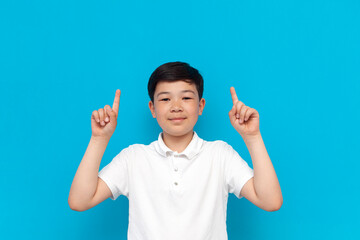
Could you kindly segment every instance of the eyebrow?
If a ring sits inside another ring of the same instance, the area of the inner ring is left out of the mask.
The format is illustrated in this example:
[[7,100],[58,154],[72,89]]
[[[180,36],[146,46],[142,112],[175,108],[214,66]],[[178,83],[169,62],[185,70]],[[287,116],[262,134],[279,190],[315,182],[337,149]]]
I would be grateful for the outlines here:
[[[194,93],[192,94],[196,95],[194,91],[190,90],[184,90],[180,92],[183,92],[181,93],[189,92]],[[159,97],[159,95],[164,94],[170,94],[170,92],[161,92],[157,94],[157,97]]]

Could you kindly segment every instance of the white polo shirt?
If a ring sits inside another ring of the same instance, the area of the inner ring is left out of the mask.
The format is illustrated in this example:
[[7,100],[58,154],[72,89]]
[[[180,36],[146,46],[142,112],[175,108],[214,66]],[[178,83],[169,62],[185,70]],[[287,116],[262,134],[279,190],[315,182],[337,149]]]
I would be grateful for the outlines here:
[[234,193],[238,198],[242,198],[240,192],[245,183],[253,176],[253,170],[248,165],[230,145],[223,141],[207,141],[200,139],[194,130],[193,138],[185,150],[180,153],[170,150],[165,144],[160,133],[157,140],[148,145],[134,144],[124,149],[107,165],[97,174],[108,186],[112,193],[111,199],[115,200],[121,195],[125,195],[129,200],[129,217],[128,240],[227,240],[226,220],[228,193]]

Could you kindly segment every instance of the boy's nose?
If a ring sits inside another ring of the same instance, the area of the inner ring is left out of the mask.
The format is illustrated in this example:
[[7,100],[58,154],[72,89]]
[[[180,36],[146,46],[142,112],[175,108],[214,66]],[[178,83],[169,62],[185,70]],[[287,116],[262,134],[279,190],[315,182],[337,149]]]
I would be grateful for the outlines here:
[[181,104],[177,102],[173,102],[175,103],[171,106],[171,111],[178,111],[182,110]]
[[171,111],[182,111],[182,108],[179,106],[173,106],[171,109]]

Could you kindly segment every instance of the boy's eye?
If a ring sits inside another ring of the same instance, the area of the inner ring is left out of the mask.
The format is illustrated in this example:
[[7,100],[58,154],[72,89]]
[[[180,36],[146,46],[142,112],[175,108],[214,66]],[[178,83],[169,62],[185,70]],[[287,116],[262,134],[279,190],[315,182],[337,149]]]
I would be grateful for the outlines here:
[[[164,99],[159,100],[161,101],[167,101],[171,99],[168,98],[164,98]],[[187,99],[193,99],[189,97],[184,97],[183,99],[189,100]]]

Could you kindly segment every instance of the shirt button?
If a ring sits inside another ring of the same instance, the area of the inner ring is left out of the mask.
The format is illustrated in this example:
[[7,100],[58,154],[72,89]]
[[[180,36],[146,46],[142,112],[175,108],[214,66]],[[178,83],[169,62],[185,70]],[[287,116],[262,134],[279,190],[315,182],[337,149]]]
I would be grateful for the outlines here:
[[178,183],[176,182],[173,183],[176,185],[178,185]]

